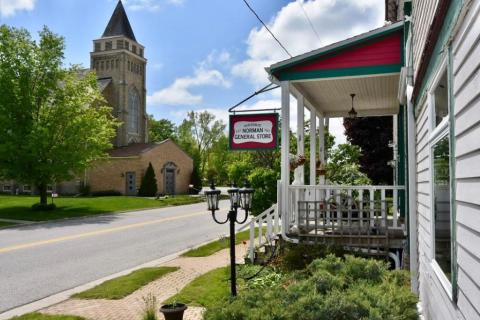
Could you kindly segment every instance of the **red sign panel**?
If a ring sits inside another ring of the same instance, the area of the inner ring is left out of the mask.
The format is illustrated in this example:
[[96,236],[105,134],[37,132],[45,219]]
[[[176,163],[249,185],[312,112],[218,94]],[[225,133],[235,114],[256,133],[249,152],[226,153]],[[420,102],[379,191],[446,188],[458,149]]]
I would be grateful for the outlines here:
[[269,114],[251,114],[231,115],[230,117],[229,138],[230,150],[247,150],[270,149],[275,149],[278,145],[278,114],[274,113]]

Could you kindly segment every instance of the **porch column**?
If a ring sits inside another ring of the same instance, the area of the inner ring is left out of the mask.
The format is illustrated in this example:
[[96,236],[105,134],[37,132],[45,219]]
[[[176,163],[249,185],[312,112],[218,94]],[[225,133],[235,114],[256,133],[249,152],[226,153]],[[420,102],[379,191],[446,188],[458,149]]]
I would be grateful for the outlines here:
[[315,110],[312,106],[310,109],[310,185],[316,185],[316,117],[316,112]]
[[[323,115],[319,115],[319,140],[320,138],[319,145],[319,156],[320,164],[321,168],[325,170],[325,132],[324,119]],[[319,178],[319,184],[324,186],[325,182],[325,175],[321,175]]]
[[[297,156],[304,156],[304,98],[300,94],[297,98]],[[304,185],[304,164],[295,169],[295,175],[294,184],[300,185]]]
[[281,204],[282,230],[282,235],[286,236],[286,228],[289,223],[290,209],[288,189],[290,183],[289,162],[289,135],[290,107],[290,84],[287,80],[280,83],[281,89],[281,194],[281,199],[277,199],[277,202]]

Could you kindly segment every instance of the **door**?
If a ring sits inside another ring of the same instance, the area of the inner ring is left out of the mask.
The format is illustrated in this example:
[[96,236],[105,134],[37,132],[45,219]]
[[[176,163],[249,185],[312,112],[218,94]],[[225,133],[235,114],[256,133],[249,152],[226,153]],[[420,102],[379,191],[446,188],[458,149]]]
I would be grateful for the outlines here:
[[168,194],[172,195],[175,194],[175,168],[166,168],[165,171],[165,193]]
[[126,175],[126,195],[133,196],[137,194],[136,187],[136,176],[135,172],[127,172]]

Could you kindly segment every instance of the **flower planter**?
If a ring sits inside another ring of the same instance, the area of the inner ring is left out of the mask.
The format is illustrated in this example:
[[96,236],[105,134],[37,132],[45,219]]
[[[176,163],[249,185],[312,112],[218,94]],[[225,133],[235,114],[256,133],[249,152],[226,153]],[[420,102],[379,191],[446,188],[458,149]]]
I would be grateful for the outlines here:
[[163,305],[160,309],[160,310],[163,314],[165,318],[165,320],[182,320],[184,312],[187,308],[186,304],[180,303],[174,303],[176,304],[171,304]]

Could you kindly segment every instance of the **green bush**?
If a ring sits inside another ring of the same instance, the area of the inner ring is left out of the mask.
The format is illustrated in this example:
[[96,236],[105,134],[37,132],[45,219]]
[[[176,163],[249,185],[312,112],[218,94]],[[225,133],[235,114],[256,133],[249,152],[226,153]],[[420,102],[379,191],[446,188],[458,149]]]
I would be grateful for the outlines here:
[[246,320],[260,319],[271,320],[288,320],[292,319],[313,320],[354,320],[361,319],[378,320],[382,319],[391,320],[414,320],[418,319],[416,307],[417,299],[410,291],[408,277],[408,273],[404,271],[389,271],[387,263],[382,261],[348,256],[342,258],[332,255],[328,255],[323,259],[316,259],[303,270],[279,275],[278,281],[264,281],[273,277],[274,271],[267,271],[260,282],[269,284],[265,286],[247,286],[236,299],[227,299],[220,301],[214,306],[208,309],[204,316],[204,320],[218,320],[223,319]]
[[102,190],[100,191],[96,191],[91,193],[92,196],[96,197],[100,197],[117,196],[121,196],[122,194],[122,193],[116,190]]
[[276,266],[285,271],[300,270],[305,269],[310,263],[316,259],[325,257],[331,253],[338,256],[343,256],[345,252],[342,247],[331,245],[315,245],[297,244],[283,243],[280,256],[273,262]]
[[157,195],[157,182],[155,174],[153,167],[151,163],[149,163],[149,165],[142,179],[140,187],[138,193],[139,196],[148,197],[153,197]]

